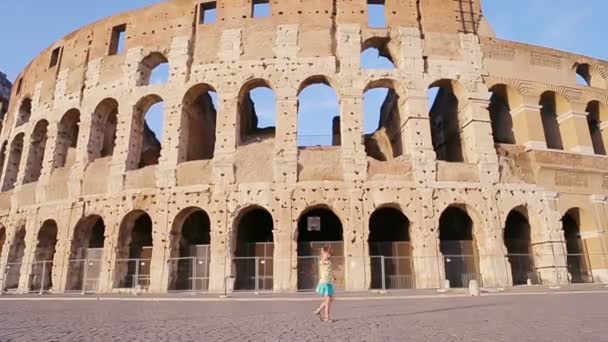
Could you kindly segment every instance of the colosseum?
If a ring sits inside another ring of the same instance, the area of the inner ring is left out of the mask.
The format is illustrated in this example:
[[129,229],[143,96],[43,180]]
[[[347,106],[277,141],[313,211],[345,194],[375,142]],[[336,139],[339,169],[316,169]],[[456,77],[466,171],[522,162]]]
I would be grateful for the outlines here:
[[[310,290],[315,284],[318,249],[330,245],[337,261],[337,286],[346,291],[467,287],[472,279],[487,287],[608,283],[608,62],[571,53],[499,39],[481,12],[481,0],[168,0],[152,6],[100,20],[56,41],[33,60],[15,80],[0,137],[0,261],[1,293],[139,293],[253,291],[292,292]],[[337,113],[312,113],[313,120],[328,127],[326,139],[307,139],[302,129],[304,94],[310,87],[321,87],[335,93]],[[273,92],[276,115],[271,125],[264,126],[251,92],[261,88]],[[366,92],[385,89],[373,131],[364,130]],[[146,113],[162,102],[162,131],[155,133]],[[362,63],[362,54],[371,50],[390,67],[371,67]],[[166,67],[167,78],[159,81],[153,73]],[[371,24],[372,7],[380,19]]]

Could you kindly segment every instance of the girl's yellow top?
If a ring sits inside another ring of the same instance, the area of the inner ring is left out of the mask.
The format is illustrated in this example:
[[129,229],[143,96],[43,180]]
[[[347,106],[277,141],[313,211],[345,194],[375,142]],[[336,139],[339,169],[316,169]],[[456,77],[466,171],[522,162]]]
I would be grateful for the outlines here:
[[319,283],[333,284],[334,279],[333,270],[333,265],[331,261],[332,260],[323,261],[325,260],[320,260],[319,265]]

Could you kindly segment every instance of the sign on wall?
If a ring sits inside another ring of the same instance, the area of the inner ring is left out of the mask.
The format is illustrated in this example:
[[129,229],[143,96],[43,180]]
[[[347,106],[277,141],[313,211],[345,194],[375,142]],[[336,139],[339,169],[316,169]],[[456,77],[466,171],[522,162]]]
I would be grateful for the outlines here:
[[317,232],[321,231],[321,218],[318,216],[311,216],[307,218],[307,227],[308,231],[317,231]]

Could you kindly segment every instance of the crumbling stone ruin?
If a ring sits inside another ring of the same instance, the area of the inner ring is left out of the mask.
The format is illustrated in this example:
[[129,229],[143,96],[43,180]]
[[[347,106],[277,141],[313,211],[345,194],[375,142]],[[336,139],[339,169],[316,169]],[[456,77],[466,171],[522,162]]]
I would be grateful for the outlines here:
[[[473,278],[488,287],[608,281],[608,157],[608,63],[594,58],[498,39],[482,14],[480,0],[354,0],[169,0],[153,6],[103,19],[57,40],[30,63],[15,81],[0,137],[0,231],[2,291],[77,291],[116,292],[136,290],[159,293],[176,290],[223,292],[232,276],[235,290],[294,291],[308,289],[314,284],[315,256],[320,246],[332,245],[339,267],[338,285],[347,290],[394,287],[436,288],[466,286]],[[309,86],[320,84],[332,88],[339,102],[339,115],[331,119],[331,144],[306,148],[298,143],[299,95]],[[256,87],[270,88],[276,96],[276,126],[262,128],[249,94]],[[363,93],[376,88],[388,89],[376,131],[363,134]],[[361,68],[361,52],[372,48],[395,65],[390,69]],[[145,119],[150,107],[164,104],[163,134],[155,134]],[[369,27],[369,6],[380,6],[385,20],[383,27]],[[158,82],[152,74],[161,64],[168,68],[167,82]]]

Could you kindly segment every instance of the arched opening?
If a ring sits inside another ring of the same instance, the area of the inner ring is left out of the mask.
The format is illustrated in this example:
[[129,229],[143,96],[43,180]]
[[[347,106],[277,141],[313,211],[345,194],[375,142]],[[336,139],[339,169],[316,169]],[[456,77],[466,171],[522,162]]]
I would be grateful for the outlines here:
[[564,150],[558,119],[558,116],[567,112],[567,104],[565,100],[553,92],[549,91],[542,94],[540,100],[541,112],[541,116],[547,147],[550,149]]
[[298,95],[298,117],[297,130],[298,146],[302,147],[313,146],[341,146],[341,140],[339,102],[337,94],[325,76],[313,76],[302,83]]
[[38,181],[42,171],[44,157],[47,140],[47,135],[48,123],[46,120],[42,120],[37,123],[31,136],[29,153],[25,168],[25,174],[23,180],[23,184],[26,184]]
[[19,133],[12,141],[6,166],[2,188],[2,191],[8,191],[13,189],[18,175],[23,149],[24,139],[24,133]]
[[593,283],[593,278],[585,242],[581,236],[581,231],[582,215],[581,210],[577,208],[574,208],[567,211],[565,215],[562,218],[562,227],[566,244],[567,260],[567,268],[569,275],[570,283]]
[[241,89],[239,93],[238,108],[238,122],[239,142],[240,146],[252,142],[258,142],[264,139],[270,138],[274,138],[276,129],[276,94],[267,81],[260,79],[255,79],[246,83]]
[[274,251],[273,236],[274,225],[272,216],[269,212],[262,208],[254,207],[245,210],[236,221],[235,239],[236,243],[233,261],[236,272],[235,286],[235,290],[272,290],[273,286],[273,255]]
[[102,218],[97,215],[91,215],[80,220],[75,229],[71,245],[70,257],[67,283],[66,290],[75,291],[96,292],[98,289],[105,238],[105,224]]
[[519,208],[510,211],[505,222],[505,228],[503,237],[505,246],[507,250],[507,259],[510,265],[513,285],[540,284],[540,278],[535,269],[531,246],[531,235],[530,225],[524,208]]
[[9,250],[6,268],[6,278],[4,286],[4,290],[9,290],[18,289],[22,264],[26,245],[25,242],[26,231],[24,226],[21,226],[17,231],[9,248]]
[[118,118],[118,102],[111,98],[107,98],[98,104],[93,114],[89,145],[89,150],[91,154],[91,160],[108,157],[112,156],[115,147]]
[[396,68],[388,46],[391,38],[374,37],[365,41],[362,45],[361,59],[360,63],[363,70],[371,70],[375,69],[392,70]]
[[130,169],[140,169],[149,166],[158,164],[161,154],[162,147],[161,143],[162,139],[164,119],[164,100],[157,95],[148,95],[139,101],[135,109],[134,123],[135,143],[137,153],[132,154],[138,156],[138,160],[133,160],[134,164]]
[[207,213],[201,209],[192,207],[182,210],[176,217],[173,227],[171,237],[171,258],[169,262],[169,291],[204,291],[208,290],[209,284],[210,240],[210,219]]
[[595,154],[600,155],[606,155],[606,143],[604,140],[604,134],[602,131],[602,124],[605,123],[601,120],[608,115],[608,111],[605,106],[598,101],[592,101],[588,103],[586,108],[587,116],[587,120],[594,152]]
[[333,256],[334,275],[336,276],[335,285],[339,288],[344,288],[344,261],[343,230],[341,221],[338,217],[332,210],[325,206],[318,206],[306,210],[300,217],[298,221],[298,260],[297,264],[298,270],[298,290],[313,290],[317,284],[318,278],[318,266],[320,251],[322,247],[327,246],[331,249]]
[[394,81],[389,80],[380,80],[369,84],[363,96],[364,108],[364,142],[367,155],[379,161],[386,161],[391,160],[403,154],[403,143],[401,137],[402,124],[399,105],[401,100],[395,89]]
[[481,277],[479,273],[478,258],[477,248],[473,233],[473,222],[466,211],[460,207],[450,206],[440,215],[439,226],[440,250],[443,256],[445,273],[446,279],[449,280],[450,286],[455,288],[468,287],[470,280],[476,280],[481,283]]
[[34,259],[31,272],[29,285],[31,291],[47,291],[53,287],[52,277],[53,261],[56,249],[58,228],[56,222],[52,220],[48,220],[43,223],[37,237],[37,243],[34,254]]
[[575,66],[576,76],[576,80],[577,84],[584,86],[589,86],[599,88],[606,88],[606,82],[604,78],[600,72],[594,67],[586,63],[576,63]]
[[368,242],[369,246],[369,254],[371,258],[371,289],[402,289],[415,287],[412,257],[412,247],[410,241],[409,227],[410,223],[406,216],[400,210],[390,207],[383,207],[374,211],[370,218],[369,223],[370,234]]
[[144,86],[156,84],[163,84],[168,82],[169,78],[169,65],[168,60],[162,53],[156,52],[152,52],[141,61],[138,69],[139,75],[137,82],[137,86]]
[[191,88],[186,94],[183,99],[182,105],[182,128],[180,131],[180,154],[179,161],[182,162],[198,160],[208,160],[213,158],[216,140],[217,108],[218,95],[212,87],[206,84],[200,84]]
[[7,147],[8,145],[8,141],[5,141],[2,145],[0,149],[0,178],[4,171],[5,164],[6,158]]
[[80,112],[76,109],[71,109],[63,116],[59,123],[57,135],[55,155],[53,168],[71,167],[74,164],[76,156],[76,149],[78,140],[80,120]]
[[458,95],[459,89],[455,81],[447,80],[441,80],[432,84],[429,89],[429,103],[433,102],[430,109],[431,139],[438,160],[450,162],[464,162],[465,158],[462,144],[460,119],[461,105]]
[[492,129],[493,139],[495,144],[516,144],[511,110],[514,109],[514,105],[520,105],[521,103],[519,97],[513,89],[503,84],[499,84],[492,87],[490,90],[491,94],[489,110]]
[[152,254],[153,239],[152,236],[152,221],[149,215],[143,211],[139,210],[135,210],[125,216],[120,226],[118,240],[116,248],[116,259],[114,281],[114,288],[139,288],[147,290],[150,283],[150,265]]
[[18,114],[16,122],[16,127],[18,127],[26,123],[28,123],[31,116],[32,108],[32,100],[29,98],[24,98],[21,103],[20,107],[19,108]]

